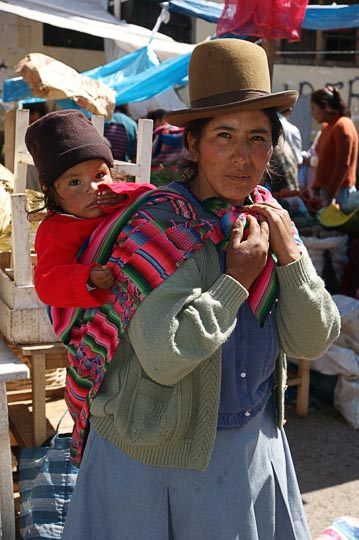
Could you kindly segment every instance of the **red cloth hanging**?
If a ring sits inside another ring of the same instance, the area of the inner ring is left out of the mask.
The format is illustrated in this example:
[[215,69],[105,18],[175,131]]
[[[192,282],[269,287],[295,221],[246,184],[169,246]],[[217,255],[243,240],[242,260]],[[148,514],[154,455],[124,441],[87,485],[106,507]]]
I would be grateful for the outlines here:
[[242,36],[257,36],[269,40],[282,39],[286,39],[291,42],[300,40],[300,32],[305,13],[308,0],[225,0],[223,12],[218,22],[216,34],[218,38],[227,34]]

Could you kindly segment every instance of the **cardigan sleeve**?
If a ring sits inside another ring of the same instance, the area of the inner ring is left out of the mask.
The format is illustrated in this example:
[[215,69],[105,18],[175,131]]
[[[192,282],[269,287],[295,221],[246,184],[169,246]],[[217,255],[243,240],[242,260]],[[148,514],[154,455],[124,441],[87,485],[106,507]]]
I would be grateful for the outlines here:
[[[220,273],[215,247],[209,255],[208,246],[204,246],[173,274],[149,294],[137,309],[129,325],[128,332],[131,343],[142,366],[147,375],[159,384],[168,385],[175,384],[208,358],[228,339],[236,324],[236,317],[238,309],[248,296],[248,292],[235,279]],[[206,268],[218,267],[213,280],[206,277]]]
[[281,348],[288,355],[294,358],[314,359],[324,354],[330,345],[338,336],[340,332],[340,315],[335,303],[329,293],[325,288],[324,281],[318,275],[306,250],[297,261],[286,266],[276,267],[280,288],[280,295],[276,313],[277,325]]
[[[148,376],[160,384],[168,385],[175,384],[213,354],[228,338],[234,329],[238,310],[248,296],[247,292],[237,281],[218,271],[212,284],[206,285],[201,270],[200,256],[204,256],[204,248],[202,248],[161,285],[151,292],[137,309],[130,323],[128,330],[129,338],[142,367]],[[330,295],[325,289],[323,280],[318,276],[306,251],[298,261],[277,269],[280,286],[280,296],[276,311],[278,333],[282,350],[292,357],[314,359],[324,353],[340,332],[340,317],[336,306]],[[206,255],[204,266],[210,267],[217,264],[214,259],[216,255],[215,249],[210,258]]]

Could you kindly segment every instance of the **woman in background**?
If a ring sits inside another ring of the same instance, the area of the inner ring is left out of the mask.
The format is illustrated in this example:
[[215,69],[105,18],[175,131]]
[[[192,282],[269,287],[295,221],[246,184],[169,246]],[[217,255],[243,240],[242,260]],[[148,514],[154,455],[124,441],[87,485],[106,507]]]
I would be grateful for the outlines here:
[[335,202],[341,207],[348,201],[350,192],[356,191],[356,176],[358,149],[358,134],[355,126],[351,118],[351,114],[339,91],[330,86],[317,90],[311,95],[311,112],[314,119],[323,127],[316,146],[316,150],[318,158],[314,183],[312,189],[315,194],[321,196],[323,207]]

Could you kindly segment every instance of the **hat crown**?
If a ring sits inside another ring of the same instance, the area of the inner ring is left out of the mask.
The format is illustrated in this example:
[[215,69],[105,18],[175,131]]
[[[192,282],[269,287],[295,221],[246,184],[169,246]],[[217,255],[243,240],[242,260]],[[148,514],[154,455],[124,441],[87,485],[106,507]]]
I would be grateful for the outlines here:
[[248,91],[254,91],[265,95],[271,93],[271,87],[267,57],[264,49],[253,43],[242,40],[229,38],[204,42],[196,46],[192,54],[189,66],[189,96],[192,107],[207,106],[237,101],[248,97]]
[[251,42],[240,39],[224,38],[199,43],[194,49],[191,56],[189,67],[189,88],[190,108],[170,112],[165,115],[166,121],[181,128],[194,120],[209,119],[222,114],[232,114],[250,110],[271,109],[281,111],[293,106],[298,97],[298,91],[292,90],[272,93],[267,56],[263,48]]
[[114,161],[110,148],[89,119],[81,111],[70,109],[50,112],[30,125],[27,129],[25,136],[25,143],[33,158],[34,164],[38,172],[40,184],[48,186],[52,185],[65,171],[82,162],[94,159],[102,159],[110,165]]

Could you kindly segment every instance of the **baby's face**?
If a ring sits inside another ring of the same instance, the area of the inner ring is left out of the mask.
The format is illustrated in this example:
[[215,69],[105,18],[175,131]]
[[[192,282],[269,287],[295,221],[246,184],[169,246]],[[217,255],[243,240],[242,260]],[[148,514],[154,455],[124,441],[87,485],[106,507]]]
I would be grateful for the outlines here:
[[110,170],[107,164],[101,159],[95,159],[80,163],[65,172],[56,180],[54,184],[59,204],[65,213],[71,214],[81,218],[94,218],[103,215],[103,212],[97,203],[98,186],[101,184],[112,184],[112,179]]

